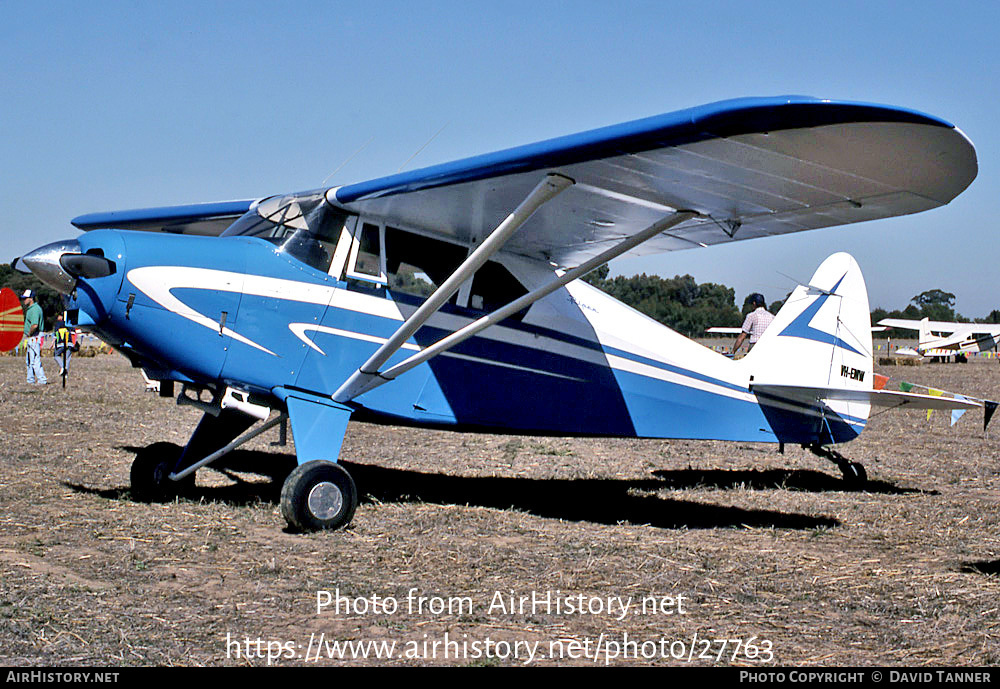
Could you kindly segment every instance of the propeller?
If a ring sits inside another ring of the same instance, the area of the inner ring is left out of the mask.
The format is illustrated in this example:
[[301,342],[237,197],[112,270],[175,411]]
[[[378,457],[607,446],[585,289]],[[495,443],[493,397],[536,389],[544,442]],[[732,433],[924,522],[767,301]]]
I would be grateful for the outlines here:
[[81,247],[76,240],[66,240],[52,243],[37,249],[16,260],[14,266],[17,270],[17,264],[23,264],[37,277],[51,287],[64,294],[71,294],[76,286],[77,280],[81,278],[88,279],[106,277],[114,273],[117,269],[116,264],[99,254],[81,253]]

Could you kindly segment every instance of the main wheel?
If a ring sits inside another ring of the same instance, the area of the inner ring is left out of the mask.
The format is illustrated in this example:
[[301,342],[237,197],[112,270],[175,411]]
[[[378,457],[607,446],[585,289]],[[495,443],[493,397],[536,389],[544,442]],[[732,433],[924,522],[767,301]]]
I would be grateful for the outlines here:
[[175,467],[182,449],[172,443],[160,442],[144,448],[138,452],[130,470],[131,493],[134,500],[141,502],[161,502],[169,500],[179,495],[190,493],[195,486],[195,474],[193,473],[179,481],[173,481],[168,478]]
[[358,503],[358,496],[355,484],[348,472],[339,464],[323,460],[313,460],[297,466],[284,482],[281,493],[281,508],[283,516],[292,528],[302,531],[330,530],[344,527],[350,523]]

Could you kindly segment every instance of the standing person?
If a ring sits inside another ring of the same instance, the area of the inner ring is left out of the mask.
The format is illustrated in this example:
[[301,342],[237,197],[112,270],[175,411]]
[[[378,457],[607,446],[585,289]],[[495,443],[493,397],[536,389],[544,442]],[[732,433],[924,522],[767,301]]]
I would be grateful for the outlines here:
[[25,307],[24,325],[24,331],[26,350],[27,382],[31,384],[37,383],[43,385],[47,384],[46,376],[41,363],[41,348],[42,330],[44,326],[44,319],[42,309],[36,302],[36,296],[34,290],[28,289],[20,295]]
[[747,314],[740,333],[733,347],[733,356],[739,350],[743,343],[749,337],[749,345],[748,352],[753,347],[773,320],[774,316],[766,310],[764,296],[758,292],[750,295],[749,299],[754,310]]
[[68,370],[72,349],[70,341],[70,332],[65,326],[64,320],[60,317],[56,321],[54,325],[53,338],[54,342],[53,357],[59,369],[59,375],[68,374]]

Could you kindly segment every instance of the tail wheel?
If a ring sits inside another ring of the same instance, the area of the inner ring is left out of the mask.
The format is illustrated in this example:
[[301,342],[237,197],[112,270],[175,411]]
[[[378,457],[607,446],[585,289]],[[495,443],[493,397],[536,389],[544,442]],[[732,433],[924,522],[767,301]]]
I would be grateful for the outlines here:
[[836,464],[841,471],[845,482],[853,488],[863,487],[868,480],[867,473],[864,466],[860,463],[849,460],[838,452],[831,448],[822,446],[817,443],[802,446],[804,449],[808,449],[815,454]]
[[345,527],[350,523],[358,503],[358,496],[355,484],[349,473],[339,464],[323,460],[313,460],[300,465],[285,480],[281,493],[281,512],[292,529],[303,531],[331,530]]
[[864,466],[860,463],[852,461],[848,461],[841,469],[844,476],[844,480],[849,484],[853,486],[858,486],[862,485],[868,481],[867,473]]
[[141,502],[163,502],[180,495],[189,494],[195,486],[195,474],[193,473],[179,481],[170,481],[169,476],[174,469],[183,449],[171,443],[159,442],[144,448],[138,452],[130,470],[131,493],[134,500]]

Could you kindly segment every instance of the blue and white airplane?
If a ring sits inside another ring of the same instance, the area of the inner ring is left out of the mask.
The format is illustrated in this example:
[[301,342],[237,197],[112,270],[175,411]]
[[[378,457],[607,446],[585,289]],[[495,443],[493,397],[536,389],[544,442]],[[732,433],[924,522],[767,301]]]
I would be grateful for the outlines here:
[[298,465],[282,486],[281,509],[290,526],[304,531],[349,524],[359,499],[353,480],[337,461],[349,418],[480,432],[707,439],[800,444],[837,463],[848,479],[865,480],[864,468],[826,447],[858,437],[873,405],[966,408],[976,403],[873,389],[872,343],[866,287],[856,261],[846,253],[833,254],[788,300],[748,356],[736,362],[674,332],[577,279],[615,257],[695,248],[914,213],[946,205],[969,185],[978,173],[975,149],[962,132],[944,120],[907,109],[795,96],[725,101],[355,184],[250,200],[92,214],[72,220],[86,234],[36,249],[22,260],[40,279],[75,299],[81,321],[161,384],[161,393],[201,407],[205,414],[179,457],[156,444],[139,455],[131,469],[132,494],[141,500],[163,499],[193,484],[194,472],[265,429],[290,418]]

